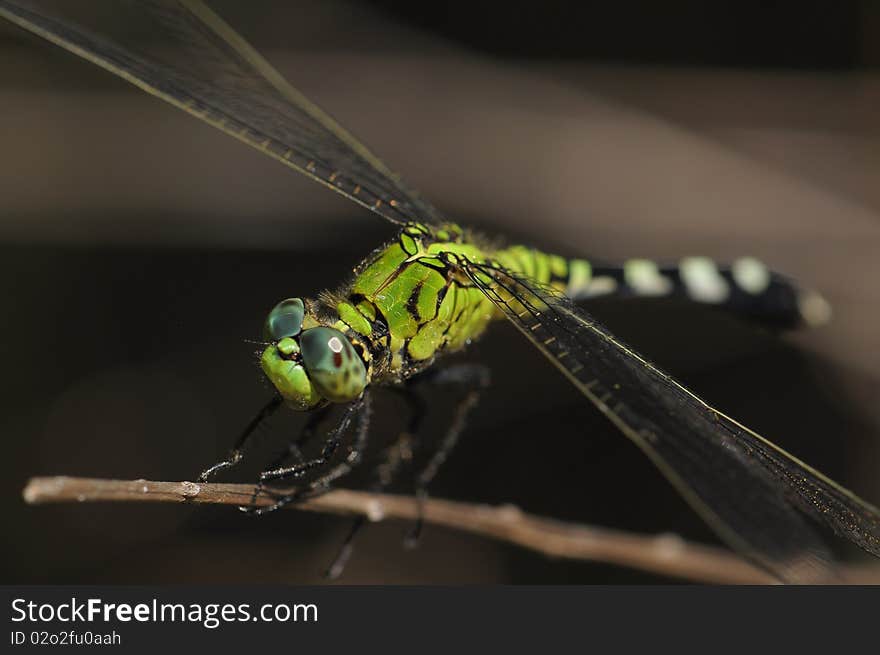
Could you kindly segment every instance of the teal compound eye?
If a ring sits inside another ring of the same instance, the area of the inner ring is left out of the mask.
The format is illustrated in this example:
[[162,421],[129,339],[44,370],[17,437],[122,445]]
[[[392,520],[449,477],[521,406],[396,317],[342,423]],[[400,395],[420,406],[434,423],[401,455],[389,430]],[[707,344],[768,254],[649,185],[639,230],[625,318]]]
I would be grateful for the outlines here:
[[278,303],[268,315],[264,325],[264,339],[276,342],[288,337],[294,337],[300,333],[305,313],[304,302],[299,298],[289,298]]
[[355,399],[362,393],[367,383],[364,363],[346,336],[336,329],[325,327],[317,327],[303,331],[299,339],[302,355],[303,363],[316,390],[324,397],[333,402],[347,402]]

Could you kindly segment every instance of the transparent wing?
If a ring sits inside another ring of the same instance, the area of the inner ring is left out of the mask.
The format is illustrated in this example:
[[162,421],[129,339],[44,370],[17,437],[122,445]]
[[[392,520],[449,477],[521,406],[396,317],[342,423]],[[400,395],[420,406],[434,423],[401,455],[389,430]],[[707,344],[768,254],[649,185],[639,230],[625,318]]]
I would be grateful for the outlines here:
[[817,534],[796,508],[873,554],[880,557],[880,514],[875,508],[752,431],[714,409],[610,334],[574,304],[553,290],[548,289],[492,263],[476,263],[459,259],[458,265],[524,335],[568,377],[572,383],[626,435],[641,448],[699,514],[730,546],[787,582],[803,582],[833,579],[830,555]]
[[[119,76],[146,91],[182,109],[314,179],[399,225],[410,219],[436,223],[439,213],[407,187],[377,158],[332,119],[295,89],[236,32],[198,0],[151,0],[87,4],[26,0],[0,0],[0,16]],[[133,25],[139,38],[132,38]],[[105,20],[109,14],[117,20]]]

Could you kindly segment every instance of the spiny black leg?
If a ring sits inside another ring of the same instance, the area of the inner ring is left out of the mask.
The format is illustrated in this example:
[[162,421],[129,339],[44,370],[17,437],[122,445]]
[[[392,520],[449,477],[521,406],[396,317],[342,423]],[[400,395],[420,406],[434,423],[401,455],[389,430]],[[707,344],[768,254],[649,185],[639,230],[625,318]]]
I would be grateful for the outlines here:
[[[351,471],[360,461],[362,452],[366,445],[371,413],[371,400],[368,393],[364,393],[360,400],[349,408],[339,425],[332,432],[319,457],[299,465],[303,469],[302,473],[290,472],[285,477],[298,477],[315,467],[325,465],[341,443],[341,437],[348,425],[353,414],[359,413],[358,431],[346,459],[328,472],[305,487],[288,494],[279,495],[267,490],[277,501],[268,507],[254,509],[250,512],[257,515],[273,511],[293,502],[325,493],[332,482]],[[267,474],[277,475],[279,470],[263,472]],[[262,489],[263,482],[262,475],[257,489]],[[298,466],[294,466],[284,470],[291,471]],[[256,498],[256,492],[252,500],[252,506]],[[284,479],[279,476],[271,479]]]
[[245,445],[255,433],[257,428],[281,406],[282,402],[281,396],[275,395],[258,413],[249,423],[238,438],[226,459],[217,463],[203,471],[198,478],[198,482],[207,482],[209,478],[221,471],[235,466],[241,461]]
[[[369,393],[365,392],[360,399],[352,403],[346,410],[341,421],[329,435],[319,456],[311,460],[300,462],[291,466],[262,472],[249,505],[239,508],[249,514],[258,515],[268,513],[307,496],[323,493],[331,482],[346,474],[360,461],[361,453],[366,443],[371,409]],[[309,471],[326,465],[332,457],[341,444],[343,435],[355,414],[359,414],[358,432],[345,460],[303,489],[299,489],[289,494],[279,496],[269,490],[268,494],[275,498],[277,502],[265,507],[256,507],[255,502],[266,482],[302,477]]]
[[361,398],[359,408],[359,421],[356,435],[345,459],[325,474],[312,482],[309,486],[309,491],[321,491],[329,487],[333,482],[349,473],[361,462],[363,452],[366,448],[369,434],[369,428],[372,411],[371,398],[368,391],[365,391]]
[[[288,458],[294,457],[297,462],[303,462],[301,448],[311,440],[320,424],[326,417],[330,409],[329,405],[316,410],[311,413],[297,438],[290,441],[288,445],[270,464],[268,468],[270,470],[279,468]],[[256,499],[263,490],[263,481],[261,478],[255,487],[248,507],[238,508],[249,513],[254,513]]]
[[291,440],[285,449],[283,449],[273,461],[268,465],[266,470],[272,470],[280,468],[288,458],[292,457],[299,463],[304,462],[301,450],[314,436],[318,427],[328,415],[331,407],[328,405],[313,411],[309,414],[306,422],[296,439]]
[[[413,410],[407,428],[386,451],[384,459],[376,468],[375,473],[376,477],[375,481],[370,487],[370,492],[382,492],[393,482],[403,463],[411,461],[413,446],[413,432],[420,422],[424,413],[424,401],[408,387],[401,392],[408,398],[408,403]],[[366,517],[361,516],[355,519],[335,558],[325,573],[326,579],[335,579],[340,576],[352,553],[354,539],[363,527],[367,524]],[[420,411],[421,415],[416,414]]]
[[329,435],[319,456],[310,460],[303,461],[286,467],[270,468],[260,473],[260,479],[263,483],[267,482],[301,477],[310,470],[326,465],[339,446],[342,440],[342,436],[349,425],[353,416],[363,407],[363,401],[350,405],[339,424]]
[[391,446],[386,450],[384,458],[375,470],[376,481],[370,489],[375,492],[382,492],[393,482],[403,465],[411,463],[415,444],[413,435],[408,432],[402,432]]
[[[402,386],[390,387],[391,390],[401,395],[406,402],[408,406],[410,414],[406,429],[406,433],[410,438],[414,438],[419,432],[427,412],[427,405],[423,397],[414,390],[423,377],[419,377],[412,381],[409,381]],[[430,381],[437,373],[430,373],[424,378]]]
[[351,527],[336,556],[331,564],[325,572],[324,577],[329,580],[335,580],[341,575],[353,551],[353,543],[355,538],[360,531],[366,524],[366,517],[360,516],[353,521]]
[[415,484],[415,496],[417,504],[417,517],[416,522],[409,534],[405,537],[404,544],[409,549],[417,545],[424,523],[424,508],[428,495],[427,488],[457,443],[465,426],[468,414],[478,403],[482,392],[489,384],[489,369],[481,365],[471,364],[462,364],[441,370],[425,380],[433,385],[452,384],[465,386],[468,390],[457,405],[449,428],[428,463],[416,477]]

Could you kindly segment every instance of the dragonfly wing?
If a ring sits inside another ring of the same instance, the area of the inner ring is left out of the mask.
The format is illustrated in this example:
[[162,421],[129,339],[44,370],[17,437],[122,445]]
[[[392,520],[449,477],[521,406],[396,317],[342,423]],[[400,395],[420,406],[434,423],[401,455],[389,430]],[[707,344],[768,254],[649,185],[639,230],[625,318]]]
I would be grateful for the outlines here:
[[[107,70],[314,179],[399,225],[411,220],[438,222],[439,212],[403,184],[378,158],[296,89],[223,20],[198,0],[133,0],[125,5],[125,21],[94,29],[75,23],[67,13],[76,13],[77,3],[57,3],[29,0],[0,0],[0,16]],[[133,25],[150,38],[130,39],[124,32]],[[120,44],[127,40],[133,43],[129,48]]]
[[880,514],[875,508],[755,433],[710,406],[624,344],[561,294],[492,263],[476,263],[458,258],[459,266],[508,318],[571,382],[647,455],[692,506],[728,545],[785,581],[800,582],[834,579],[831,556],[817,533],[794,508],[828,525],[838,534],[880,557]]

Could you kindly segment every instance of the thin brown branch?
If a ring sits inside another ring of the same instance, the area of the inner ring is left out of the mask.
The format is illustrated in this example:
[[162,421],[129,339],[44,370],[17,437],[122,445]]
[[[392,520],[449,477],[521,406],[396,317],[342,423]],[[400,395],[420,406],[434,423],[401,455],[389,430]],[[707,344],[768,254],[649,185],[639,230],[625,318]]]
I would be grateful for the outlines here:
[[[513,506],[492,506],[429,498],[425,505],[424,518],[427,522],[508,542],[554,557],[603,562],[696,582],[743,584],[761,584],[774,582],[769,576],[730,552],[717,548],[689,543],[674,535],[646,536],[543,518],[525,513]],[[79,478],[61,476],[32,478],[23,491],[24,500],[31,504],[70,502],[92,502],[115,501],[247,505],[251,500],[253,485]],[[308,511],[365,516],[372,521],[387,519],[415,520],[417,513],[416,504],[411,497],[344,490],[337,490],[289,507]],[[880,579],[876,569],[850,567],[842,572],[847,582],[878,583]],[[265,505],[271,502],[269,498],[259,497],[256,504]]]

